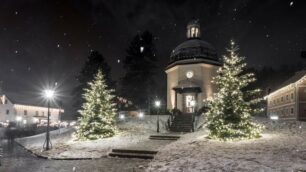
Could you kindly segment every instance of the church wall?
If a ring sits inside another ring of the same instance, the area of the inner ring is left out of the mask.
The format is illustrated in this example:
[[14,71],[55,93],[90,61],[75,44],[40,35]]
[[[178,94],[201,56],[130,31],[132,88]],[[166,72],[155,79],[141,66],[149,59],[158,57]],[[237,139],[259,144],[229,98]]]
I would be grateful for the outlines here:
[[[216,72],[218,68],[218,66],[208,65],[210,64],[205,64],[201,63],[203,64],[197,64],[179,65],[169,69],[166,71],[167,75],[167,109],[173,109],[175,106],[175,92],[171,89],[174,87],[178,85],[179,81],[185,80],[187,79],[186,74],[186,72],[190,70],[194,72],[194,75],[192,79],[195,82],[201,87],[202,93],[198,94],[197,105],[198,108],[201,108],[203,105],[203,100],[207,98],[212,97],[214,92],[215,92],[215,88],[213,84],[211,83],[212,77],[216,75]],[[182,110],[183,106],[183,95],[179,94],[177,96],[177,103],[178,109]]]
[[202,101],[213,97],[213,95],[216,91],[216,89],[214,85],[211,81],[212,81],[213,77],[217,75],[217,71],[219,67],[207,64],[203,64],[201,65],[202,67]]
[[[194,72],[194,75],[192,79],[195,82],[200,86],[202,91],[203,91],[203,83],[202,85],[203,73],[201,65],[203,64],[189,64],[187,65],[180,65],[179,68],[179,81],[188,79],[187,78],[186,76],[186,72],[191,70],[192,71]],[[202,106],[203,98],[202,93],[198,94],[197,102],[197,106],[200,107]],[[182,100],[183,101],[182,97],[184,96],[180,96],[180,101],[178,101],[178,105],[180,105],[179,109],[182,110],[183,108],[182,106],[183,104]]]
[[167,75],[167,109],[173,109],[175,105],[174,106],[175,98],[175,94],[174,90],[171,89],[176,86],[178,83],[178,68],[176,67],[172,67],[174,68],[169,69],[166,71]]

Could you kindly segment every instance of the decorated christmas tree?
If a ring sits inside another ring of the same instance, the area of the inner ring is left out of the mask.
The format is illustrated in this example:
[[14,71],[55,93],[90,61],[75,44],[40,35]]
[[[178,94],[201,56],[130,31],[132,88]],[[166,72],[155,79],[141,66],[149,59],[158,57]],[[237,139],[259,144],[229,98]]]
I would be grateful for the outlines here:
[[112,94],[113,91],[107,88],[104,77],[101,70],[99,70],[95,77],[93,81],[88,83],[89,85],[88,89],[84,89],[85,92],[83,96],[85,101],[82,106],[82,110],[80,111],[81,115],[78,121],[79,125],[77,130],[76,135],[79,140],[94,140],[96,139],[110,137],[114,135],[116,131],[115,120],[116,109],[113,100],[114,96]]
[[244,61],[244,57],[240,57],[237,52],[239,49],[232,40],[231,43],[230,48],[227,49],[228,55],[224,56],[223,61],[223,66],[217,71],[218,75],[214,77],[213,82],[217,88],[217,92],[209,103],[209,109],[207,113],[207,119],[208,123],[207,126],[210,132],[208,137],[223,140],[235,140],[255,138],[260,137],[261,126],[252,122],[251,119],[251,115],[259,112],[261,110],[255,106],[262,100],[259,97],[260,89],[248,90],[248,85],[256,80],[254,74],[245,72],[246,63]]

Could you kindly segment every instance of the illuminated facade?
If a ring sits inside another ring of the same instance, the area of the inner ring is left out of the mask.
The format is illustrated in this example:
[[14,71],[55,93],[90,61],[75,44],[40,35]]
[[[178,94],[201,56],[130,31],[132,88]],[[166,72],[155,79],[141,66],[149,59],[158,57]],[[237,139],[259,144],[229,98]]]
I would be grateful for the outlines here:
[[[47,120],[48,108],[39,106],[27,105],[13,103],[6,95],[2,95],[1,97],[0,95],[0,122],[15,122],[15,123],[24,125],[38,123],[42,123],[47,122]],[[55,123],[60,121],[60,116],[64,111],[63,109],[55,108],[50,108],[50,119],[51,123]]]
[[306,71],[301,71],[296,73],[293,77],[284,82],[280,88],[274,91],[267,96],[265,97],[267,102],[267,115],[271,117],[276,116],[280,119],[295,119],[299,120],[304,121],[306,120]]
[[167,75],[167,109],[174,109],[176,108],[186,113],[193,113],[199,108],[203,107],[203,100],[207,99],[212,97],[215,90],[215,86],[211,83],[212,79],[216,74],[217,69],[221,66],[221,63],[217,56],[216,51],[213,46],[206,42],[201,39],[200,25],[198,20],[195,20],[188,23],[186,37],[187,35],[187,40],[176,47],[172,52],[170,58],[170,62],[167,67],[165,71]]

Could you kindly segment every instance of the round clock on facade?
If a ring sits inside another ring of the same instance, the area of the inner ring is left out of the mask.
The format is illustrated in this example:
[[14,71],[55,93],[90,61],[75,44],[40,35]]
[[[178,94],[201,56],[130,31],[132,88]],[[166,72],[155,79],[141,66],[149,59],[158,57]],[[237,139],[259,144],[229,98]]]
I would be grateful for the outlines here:
[[187,71],[186,73],[186,77],[190,79],[191,78],[194,76],[194,72],[192,71]]

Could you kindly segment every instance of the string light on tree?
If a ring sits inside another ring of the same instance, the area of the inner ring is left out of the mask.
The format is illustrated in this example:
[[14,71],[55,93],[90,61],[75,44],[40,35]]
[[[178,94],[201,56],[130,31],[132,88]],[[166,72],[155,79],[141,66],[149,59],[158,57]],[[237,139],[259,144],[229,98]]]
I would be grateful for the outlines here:
[[93,81],[88,83],[89,87],[84,89],[85,94],[83,96],[85,100],[83,104],[81,112],[81,116],[78,121],[79,125],[76,135],[78,139],[83,140],[94,140],[113,136],[116,132],[115,117],[117,110],[113,101],[114,96],[112,95],[113,91],[107,88],[102,70],[99,70],[95,77]]
[[223,60],[224,64],[217,72],[219,74],[213,78],[213,83],[215,83],[218,91],[212,100],[208,102],[210,108],[207,113],[208,128],[210,132],[208,137],[224,140],[235,140],[255,138],[260,137],[260,133],[262,128],[260,125],[251,122],[251,115],[259,112],[262,110],[253,107],[263,99],[259,98],[260,89],[250,90],[245,90],[249,84],[255,81],[255,77],[253,73],[245,73],[244,70],[246,63],[244,63],[244,57],[239,57],[237,51],[240,49],[236,46],[234,41],[230,41],[230,47],[226,50],[229,54],[228,56],[224,56]]

